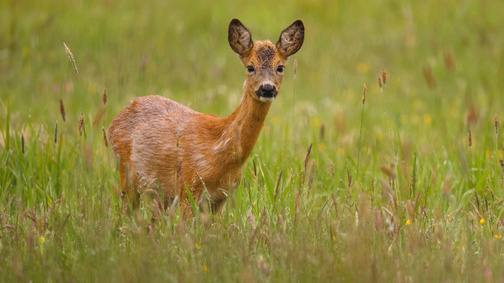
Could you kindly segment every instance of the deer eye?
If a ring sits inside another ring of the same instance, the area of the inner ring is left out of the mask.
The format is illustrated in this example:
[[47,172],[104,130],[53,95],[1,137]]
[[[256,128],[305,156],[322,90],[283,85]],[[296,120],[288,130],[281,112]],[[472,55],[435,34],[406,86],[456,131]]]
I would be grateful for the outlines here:
[[277,72],[279,73],[283,73],[285,66],[281,65],[277,67]]
[[248,72],[251,73],[255,72],[255,68],[252,66],[248,66],[246,67]]

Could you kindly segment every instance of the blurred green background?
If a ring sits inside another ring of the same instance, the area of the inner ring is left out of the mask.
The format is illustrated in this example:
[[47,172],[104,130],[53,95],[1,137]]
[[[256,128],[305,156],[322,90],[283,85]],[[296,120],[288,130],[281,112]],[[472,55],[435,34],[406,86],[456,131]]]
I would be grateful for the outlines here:
[[[504,116],[503,1],[265,1],[98,1],[0,0],[0,209],[3,227],[0,239],[0,252],[7,267],[0,278],[24,280],[33,279],[76,280],[80,271],[100,280],[111,270],[117,281],[141,279],[144,272],[159,280],[187,280],[193,276],[211,273],[209,280],[332,280],[335,272],[344,280],[401,281],[417,278],[425,280],[496,279],[502,274],[503,207],[503,146],[500,122]],[[179,220],[160,221],[154,243],[139,231],[150,225],[151,210],[143,208],[140,218],[122,218],[116,164],[102,137],[113,117],[135,97],[153,93],[166,96],[199,111],[226,117],[240,102],[245,70],[227,42],[227,28],[231,18],[239,18],[251,31],[254,40],[277,40],[281,31],[295,20],[302,19],[306,28],[303,48],[289,59],[281,92],[273,104],[255,148],[244,169],[244,179],[237,192],[236,201],[231,201],[213,231],[192,225],[183,237],[177,238]],[[255,243],[257,229],[248,227],[250,215],[262,220],[265,237],[284,239],[276,246],[273,240],[252,251],[242,247],[244,242]],[[296,220],[299,192],[312,190],[303,202],[303,220]],[[379,229],[378,216],[395,229],[396,235]],[[119,267],[131,260],[144,267],[135,271]],[[78,69],[76,74],[62,43],[70,48]],[[385,69],[388,82],[380,88],[378,80]],[[279,203],[272,199],[276,188],[283,188]],[[330,212],[332,202],[339,203],[340,212]],[[58,269],[53,278],[44,273],[45,269]],[[60,99],[65,106],[66,120],[60,114]],[[108,102],[105,108],[101,103],[105,88]],[[365,105],[361,102],[364,85],[367,89]],[[79,121],[84,121],[84,134],[79,134]],[[304,225],[301,233],[295,229],[297,223]],[[271,222],[264,223],[265,215],[271,215]],[[175,279],[162,272],[164,266]],[[223,245],[214,238],[227,239]],[[54,205],[63,196],[62,206]],[[205,240],[208,248],[198,248]],[[309,144],[314,146],[307,158]],[[294,76],[294,59],[298,66]]]

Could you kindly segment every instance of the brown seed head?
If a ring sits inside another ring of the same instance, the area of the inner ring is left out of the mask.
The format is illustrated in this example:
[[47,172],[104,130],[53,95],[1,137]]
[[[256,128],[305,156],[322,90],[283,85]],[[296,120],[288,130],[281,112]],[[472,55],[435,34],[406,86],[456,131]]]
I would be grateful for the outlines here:
[[498,134],[499,127],[499,123],[497,114],[495,114],[494,119],[494,121],[495,133]]
[[366,99],[366,95],[367,87],[364,83],[362,97],[362,103],[364,104]]
[[467,111],[466,118],[466,122],[467,126],[469,126],[478,122],[479,117],[479,113],[474,104],[472,103],[470,103],[468,113]]
[[453,69],[454,65],[453,59],[451,53],[449,51],[445,51],[444,55],[444,59],[445,67],[448,71],[451,71]]
[[382,72],[382,79],[383,85],[386,85],[387,83],[387,74],[385,69],[383,69]]
[[66,115],[64,105],[62,99],[59,100],[60,107],[60,111],[63,121],[65,121],[65,117]]
[[107,135],[105,130],[103,126],[102,128],[103,139],[104,141],[105,147],[109,148],[108,147],[108,144]]
[[107,105],[107,99],[106,88],[105,88],[103,93],[102,100],[102,105],[105,106]]
[[431,69],[431,68],[427,66],[423,68],[423,74],[429,88],[434,89],[436,88],[436,82]]

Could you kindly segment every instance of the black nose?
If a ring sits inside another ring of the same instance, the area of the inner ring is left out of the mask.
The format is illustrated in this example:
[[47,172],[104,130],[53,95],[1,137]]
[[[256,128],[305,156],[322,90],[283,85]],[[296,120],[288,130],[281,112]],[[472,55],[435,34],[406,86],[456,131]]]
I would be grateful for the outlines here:
[[277,94],[278,93],[275,86],[270,84],[265,84],[260,86],[256,93],[258,96],[271,97],[275,97]]

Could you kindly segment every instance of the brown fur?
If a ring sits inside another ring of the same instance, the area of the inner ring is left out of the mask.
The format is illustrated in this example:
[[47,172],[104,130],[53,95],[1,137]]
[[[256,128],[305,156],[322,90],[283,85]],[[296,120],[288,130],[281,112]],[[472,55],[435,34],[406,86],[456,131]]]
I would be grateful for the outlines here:
[[[134,208],[138,207],[139,193],[147,187],[161,187],[169,205],[177,195],[182,204],[186,204],[188,196],[185,187],[189,189],[198,203],[204,191],[208,191],[213,211],[217,212],[226,199],[225,191],[235,188],[241,179],[241,168],[253,149],[271,104],[260,100],[255,91],[267,82],[272,83],[276,89],[280,89],[283,73],[277,71],[278,66],[283,65],[288,57],[298,51],[303,42],[304,28],[301,22],[297,21],[283,32],[278,43],[274,45],[269,41],[252,43],[251,33],[235,18],[229,25],[229,42],[232,49],[239,54],[244,66],[255,66],[255,71],[247,74],[242,100],[236,109],[229,117],[223,118],[208,114],[199,113],[167,98],[152,95],[138,98],[134,100],[114,118],[109,128],[110,142],[119,162],[119,173],[123,192],[132,203]],[[303,35],[296,37],[292,34]]]

